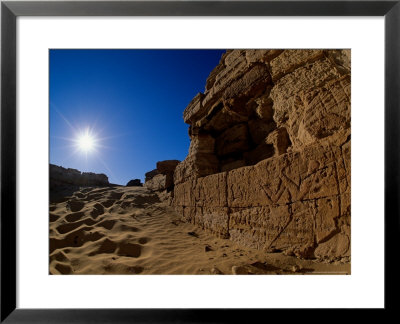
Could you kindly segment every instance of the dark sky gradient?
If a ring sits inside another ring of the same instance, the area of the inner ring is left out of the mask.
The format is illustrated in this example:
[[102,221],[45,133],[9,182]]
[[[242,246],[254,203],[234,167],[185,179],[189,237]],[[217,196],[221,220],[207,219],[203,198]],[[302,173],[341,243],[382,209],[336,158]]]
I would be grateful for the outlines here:
[[[187,155],[189,146],[188,127],[183,121],[182,114],[186,106],[198,92],[203,92],[206,79],[213,68],[217,65],[224,50],[50,50],[50,163],[80,170],[107,174],[111,183],[126,184],[130,179],[139,178],[143,181],[145,173],[155,168],[157,161],[172,159],[183,160]],[[102,138],[96,151],[88,154],[77,152],[71,141],[76,138],[76,134],[90,127],[98,138]]]

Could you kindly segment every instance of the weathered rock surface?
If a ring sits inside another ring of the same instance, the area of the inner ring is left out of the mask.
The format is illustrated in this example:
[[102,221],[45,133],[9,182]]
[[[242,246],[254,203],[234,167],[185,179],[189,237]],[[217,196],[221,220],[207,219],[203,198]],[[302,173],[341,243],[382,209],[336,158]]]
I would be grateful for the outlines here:
[[207,80],[204,94],[198,94],[184,111],[184,121],[190,125],[189,132],[191,142],[188,157],[176,166],[174,174],[174,192],[172,204],[186,222],[190,222],[221,237],[228,238],[242,245],[268,251],[278,251],[304,258],[338,259],[350,257],[350,132],[351,62],[349,50],[228,50]]
[[127,186],[143,186],[143,184],[142,184],[140,179],[132,179],[134,180],[130,180],[126,185]]
[[58,187],[69,186],[106,186],[110,185],[108,181],[108,177],[104,174],[99,174],[88,172],[81,172],[75,169],[67,168],[50,164],[49,168],[50,174],[50,188],[53,189]]
[[156,191],[161,191],[166,190],[171,191],[174,185],[174,173],[176,166],[181,162],[178,160],[166,160],[157,162],[157,168],[151,171],[146,173],[145,178],[145,185],[148,189]]
[[173,185],[173,181],[169,181],[169,183],[168,184],[166,175],[160,174],[158,174],[148,181],[146,181],[144,185],[149,189],[151,190],[158,191],[166,190],[169,187]]
[[165,175],[171,173],[173,173],[176,167],[180,162],[179,160],[164,160],[166,161],[161,161],[157,162],[157,168],[158,172]]
[[150,180],[155,176],[159,174],[159,173],[157,169],[153,169],[153,170],[146,173],[145,174],[145,182],[146,182]]

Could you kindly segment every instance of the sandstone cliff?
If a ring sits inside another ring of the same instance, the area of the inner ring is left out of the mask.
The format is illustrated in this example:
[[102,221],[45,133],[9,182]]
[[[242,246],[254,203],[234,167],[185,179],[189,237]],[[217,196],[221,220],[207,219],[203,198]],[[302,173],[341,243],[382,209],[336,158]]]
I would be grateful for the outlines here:
[[190,148],[187,158],[177,165],[173,177],[174,187],[172,204],[186,222],[190,222],[221,237],[228,238],[243,245],[267,251],[278,251],[304,258],[339,259],[350,259],[350,96],[351,85],[350,50],[228,50],[222,57],[219,64],[209,75],[204,92],[195,96],[183,113],[184,121],[189,124]]
[[50,174],[50,188],[53,189],[58,187],[69,186],[109,186],[108,177],[104,174],[97,174],[89,172],[80,172],[79,170],[68,168],[68,169],[51,164],[49,168]]

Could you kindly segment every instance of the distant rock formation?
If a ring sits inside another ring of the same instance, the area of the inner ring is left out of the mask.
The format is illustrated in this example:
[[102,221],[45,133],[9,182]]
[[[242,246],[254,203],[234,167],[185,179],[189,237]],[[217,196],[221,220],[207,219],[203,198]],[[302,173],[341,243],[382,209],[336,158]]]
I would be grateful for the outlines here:
[[304,258],[339,259],[350,259],[350,97],[351,83],[350,50],[276,50],[228,50],[207,79],[205,91],[195,96],[183,113],[183,119],[189,126],[190,146],[187,158],[177,165],[174,174],[174,188],[172,204],[186,222],[190,222],[221,237],[228,238],[242,245],[271,252],[278,251]]
[[126,185],[127,186],[143,186],[143,184],[142,184],[140,179],[132,179],[134,180],[130,180]]
[[145,174],[145,183],[152,179],[155,176],[159,174],[158,170],[157,169],[153,169],[153,170],[146,173]]
[[158,162],[156,166],[157,168],[145,174],[145,185],[148,189],[156,191],[161,191],[166,190],[170,191],[174,185],[174,173],[176,166],[181,162],[178,160],[166,160]]
[[108,179],[108,177],[104,174],[99,174],[88,172],[80,172],[79,170],[68,168],[68,169],[63,167],[50,164],[50,189],[66,186],[106,186],[110,185]]

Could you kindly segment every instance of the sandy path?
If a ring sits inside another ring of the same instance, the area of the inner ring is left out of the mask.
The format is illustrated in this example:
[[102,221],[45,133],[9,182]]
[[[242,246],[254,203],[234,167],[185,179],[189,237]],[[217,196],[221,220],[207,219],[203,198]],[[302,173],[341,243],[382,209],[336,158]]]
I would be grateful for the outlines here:
[[50,274],[225,274],[232,274],[232,266],[238,273],[261,274],[283,274],[350,273],[350,265],[338,263],[334,264],[319,263],[308,260],[301,260],[278,253],[270,254],[261,251],[240,247],[228,240],[218,238],[197,228],[193,225],[181,222],[171,207],[160,201],[157,195],[142,187],[113,187],[109,188],[86,188],[75,192],[62,203],[50,203]]

